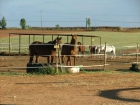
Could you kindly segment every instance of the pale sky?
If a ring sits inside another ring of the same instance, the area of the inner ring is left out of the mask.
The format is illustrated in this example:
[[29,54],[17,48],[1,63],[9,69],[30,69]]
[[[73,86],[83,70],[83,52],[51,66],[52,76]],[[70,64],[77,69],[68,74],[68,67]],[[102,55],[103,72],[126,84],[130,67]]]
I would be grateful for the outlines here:
[[0,0],[0,21],[4,15],[5,18],[7,23],[7,27],[20,27],[19,23],[21,18],[25,18],[26,22],[26,25],[37,27],[35,26],[41,26],[41,13],[42,15],[42,26],[45,27],[56,27],[54,26],[59,23],[60,27],[72,27],[81,26],[85,27],[86,23],[86,19],[88,16],[91,20],[91,26],[111,26],[132,27],[140,27],[140,0]]

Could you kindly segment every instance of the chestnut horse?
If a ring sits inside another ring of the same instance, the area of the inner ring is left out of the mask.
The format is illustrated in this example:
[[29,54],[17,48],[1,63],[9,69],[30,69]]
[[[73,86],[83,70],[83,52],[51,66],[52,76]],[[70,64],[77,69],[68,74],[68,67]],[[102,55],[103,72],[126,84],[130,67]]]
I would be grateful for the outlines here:
[[66,56],[67,58],[67,66],[70,65],[71,66],[72,65],[71,58],[72,56],[74,59],[74,67],[76,63],[77,47],[76,48],[77,40],[77,35],[72,35],[72,38],[70,43],[65,43],[62,47],[61,53],[62,63],[64,63],[64,60]]
[[79,56],[80,51],[83,56],[85,51],[85,46],[81,44],[83,43],[79,42],[77,43],[78,45],[78,54]]
[[60,45],[61,43],[61,41],[62,37],[59,38],[58,36],[54,41],[49,41],[48,43],[44,43],[42,42],[36,41],[29,45],[31,46],[29,46],[30,56],[29,63],[32,63],[34,55],[35,57],[36,55],[36,59],[35,62],[38,63],[38,58],[39,56],[46,57],[47,57],[48,64],[49,62],[50,64],[50,60],[51,58],[51,63],[53,63],[54,56],[56,56],[56,48],[54,48],[54,45],[57,45],[55,44]]

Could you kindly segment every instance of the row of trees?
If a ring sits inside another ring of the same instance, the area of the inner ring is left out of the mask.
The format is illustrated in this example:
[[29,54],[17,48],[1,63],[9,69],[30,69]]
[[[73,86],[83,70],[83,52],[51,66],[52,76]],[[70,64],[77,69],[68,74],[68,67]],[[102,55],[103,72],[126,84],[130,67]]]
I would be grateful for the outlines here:
[[[2,29],[6,29],[6,27],[7,23],[5,17],[2,17],[1,21],[0,19],[0,25]],[[26,21],[23,17],[20,21],[20,25],[22,29],[26,29]]]
[[[0,19],[0,25],[2,29],[6,29],[7,22],[6,21],[5,17],[2,17],[1,21]],[[26,26],[26,21],[23,17],[20,21],[20,25],[22,29],[26,29],[27,26],[27,28],[31,27],[28,25]],[[86,18],[86,26],[88,30],[90,28],[90,24],[91,24],[90,18]],[[59,28],[60,27],[58,23],[55,27],[59,29]]]

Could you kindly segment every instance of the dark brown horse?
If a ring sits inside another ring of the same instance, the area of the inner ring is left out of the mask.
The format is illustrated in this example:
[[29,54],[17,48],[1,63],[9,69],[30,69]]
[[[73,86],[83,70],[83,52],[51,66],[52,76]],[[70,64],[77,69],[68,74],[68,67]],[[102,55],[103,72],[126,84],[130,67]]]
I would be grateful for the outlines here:
[[81,44],[83,43],[80,42],[76,43],[78,44],[78,56],[80,53],[80,51],[83,56],[85,52],[85,46]]
[[72,56],[74,59],[74,67],[76,63],[77,47],[76,48],[77,40],[77,35],[72,35],[72,38],[70,43],[65,43],[62,47],[61,53],[62,63],[64,63],[64,61],[65,57],[69,58],[67,60],[67,66],[70,65],[71,66],[72,65],[71,58]]
[[100,47],[96,46],[89,46],[90,54],[91,52],[91,58],[92,56],[92,55],[97,54],[99,54],[100,50]]
[[34,62],[38,63],[38,58],[39,56],[46,57],[47,57],[48,64],[49,62],[50,64],[50,60],[51,58],[51,63],[53,63],[54,56],[56,56],[56,48],[54,48],[54,45],[57,45],[55,44],[60,45],[61,43],[61,41],[62,37],[59,38],[58,36],[54,41],[49,41],[48,43],[44,43],[42,42],[36,41],[29,45],[31,46],[29,46],[30,56],[29,63],[32,63],[34,55],[35,57],[36,55],[36,61]]

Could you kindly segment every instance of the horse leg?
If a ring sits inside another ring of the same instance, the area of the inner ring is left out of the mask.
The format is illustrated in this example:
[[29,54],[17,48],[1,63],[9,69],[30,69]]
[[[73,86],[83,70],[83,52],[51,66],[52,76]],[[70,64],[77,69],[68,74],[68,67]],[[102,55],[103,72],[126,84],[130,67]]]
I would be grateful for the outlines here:
[[[51,60],[52,65],[53,63],[54,56],[50,56]],[[56,58],[55,61],[56,63]]]
[[76,60],[74,56],[74,67],[76,64]]
[[69,61],[71,67],[72,66],[71,57],[69,57]]
[[47,59],[47,63],[49,63],[49,56],[46,56]]
[[50,63],[51,56],[47,56],[47,62]]
[[67,66],[71,65],[70,64],[70,56],[68,56],[67,62]]
[[113,53],[113,57],[115,60],[116,56],[115,52],[113,52]]
[[62,55],[61,57],[62,63],[63,65],[64,63],[64,59],[66,58]]
[[78,57],[79,59],[79,54],[80,54],[78,50]]
[[34,55],[30,55],[29,63],[32,63]]
[[82,51],[82,57],[84,57],[84,51]]
[[31,51],[30,52],[30,56],[29,63],[32,63],[33,61],[33,60],[35,53]]
[[40,56],[36,55],[36,61],[34,62],[38,63],[38,59],[39,57]]

